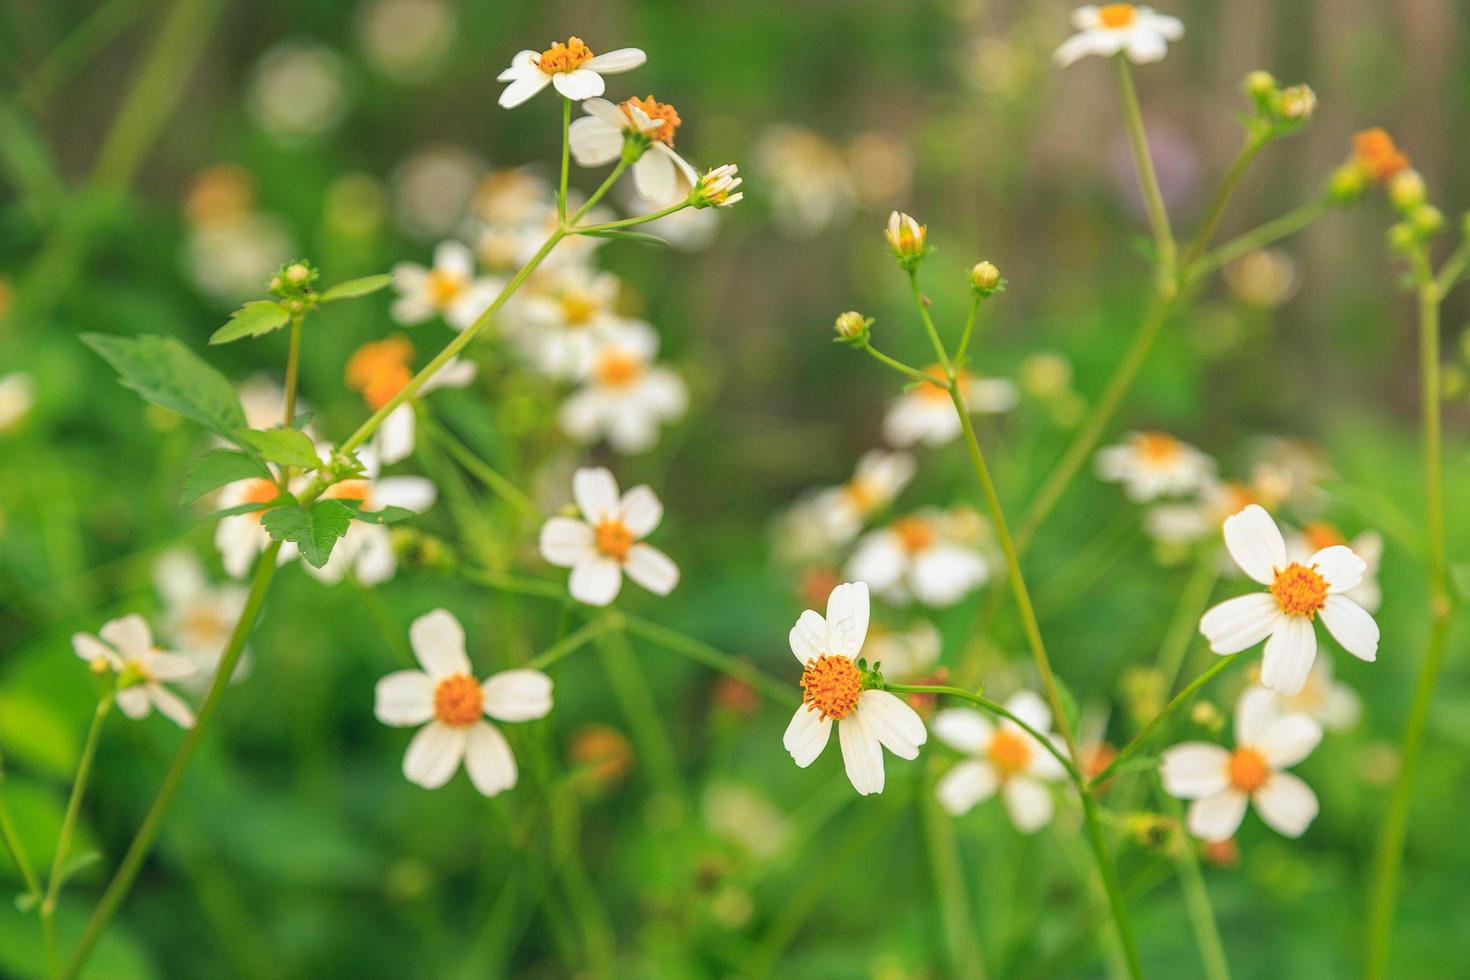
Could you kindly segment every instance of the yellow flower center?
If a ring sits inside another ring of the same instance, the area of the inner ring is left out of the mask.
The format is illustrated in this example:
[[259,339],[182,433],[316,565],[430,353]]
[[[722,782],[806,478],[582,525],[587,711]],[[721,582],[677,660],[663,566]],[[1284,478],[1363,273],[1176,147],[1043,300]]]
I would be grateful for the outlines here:
[[653,139],[673,147],[675,131],[681,124],[680,116],[672,105],[657,102],[651,95],[641,99],[635,97],[627,100],[621,106],[625,115],[632,119],[631,107],[638,107],[652,120],[660,124],[645,134]]
[[1263,755],[1255,749],[1240,746],[1231,753],[1227,766],[1228,778],[1233,787],[1244,793],[1252,793],[1259,789],[1269,779],[1270,769]]
[[394,336],[381,341],[364,344],[350,357],[345,370],[345,379],[348,386],[362,393],[367,406],[375,410],[380,408],[398,394],[411,381],[412,373],[409,366],[413,350],[411,343],[404,337]]
[[606,387],[620,388],[629,386],[641,376],[643,368],[641,359],[616,349],[606,351],[600,356],[596,369],[597,380]]
[[862,673],[848,656],[824,655],[807,660],[800,683],[803,691],[803,704],[820,712],[823,719],[840,720],[854,709],[862,691]]
[[200,645],[217,641],[228,625],[212,603],[200,603],[194,605],[187,614],[182,625],[182,632],[191,639],[192,643]]
[[1098,10],[1099,23],[1105,28],[1115,30],[1126,28],[1135,23],[1137,16],[1135,7],[1128,3],[1112,3],[1101,6]]
[[1009,777],[1022,773],[1029,764],[1033,750],[1026,737],[1018,732],[1001,727],[995,733],[986,752],[990,760],[1003,777]]
[[1409,160],[1397,147],[1392,138],[1385,130],[1376,127],[1354,134],[1353,139],[1353,160],[1376,181],[1382,183],[1409,167]]
[[1171,464],[1179,458],[1182,452],[1182,444],[1172,436],[1161,432],[1143,432],[1133,437],[1132,446],[1144,466],[1151,468],[1162,468]]
[[1316,551],[1332,546],[1343,545],[1347,543],[1346,539],[1335,526],[1327,522],[1315,521],[1305,525],[1303,533],[1309,547]]
[[870,513],[881,503],[883,496],[881,487],[871,480],[859,478],[855,478],[842,489],[855,510],[862,514]]
[[479,721],[483,712],[483,691],[474,678],[466,675],[453,675],[439,681],[434,692],[434,716],[441,724],[457,728],[469,727]]
[[609,520],[598,524],[595,529],[595,547],[604,555],[620,562],[625,560],[636,539],[633,533],[620,520]]
[[560,42],[554,43],[538,57],[537,64],[541,71],[547,74],[566,73],[574,71],[593,58],[593,53],[580,38],[573,36],[564,44]]
[[560,301],[562,316],[566,323],[571,326],[582,326],[590,321],[599,308],[599,304],[591,297],[583,293],[572,291],[562,294]]
[[457,271],[434,268],[427,273],[424,288],[430,303],[437,309],[444,309],[459,297],[466,287],[466,277]]
[[902,548],[911,555],[925,551],[934,544],[936,535],[930,522],[922,518],[909,516],[896,519],[892,525],[892,530],[898,538]]
[[1293,615],[1301,615],[1311,619],[1325,605],[1328,587],[1325,579],[1315,570],[1317,566],[1307,567],[1293,561],[1284,568],[1277,570],[1269,590],[1283,612]]

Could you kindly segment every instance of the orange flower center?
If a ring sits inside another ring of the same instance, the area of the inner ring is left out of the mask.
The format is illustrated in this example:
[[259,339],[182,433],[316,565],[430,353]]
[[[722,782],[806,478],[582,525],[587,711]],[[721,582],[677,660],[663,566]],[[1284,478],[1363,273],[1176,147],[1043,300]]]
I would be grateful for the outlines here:
[[1302,532],[1308,544],[1314,551],[1347,543],[1346,539],[1335,526],[1327,522],[1315,521],[1305,525]]
[[874,481],[860,478],[855,478],[843,488],[845,493],[852,505],[859,513],[866,514],[877,508],[882,501],[883,495],[882,489]]
[[593,53],[580,38],[573,36],[564,44],[560,42],[554,43],[538,57],[537,64],[541,71],[547,74],[566,73],[574,71],[593,58]]
[[591,297],[583,293],[570,291],[561,296],[560,302],[562,315],[567,324],[571,326],[581,326],[587,324],[599,309],[599,304]]
[[800,682],[803,692],[803,701],[809,708],[819,711],[824,719],[840,720],[854,709],[862,691],[862,674],[852,660],[846,656],[822,655],[807,661]]
[[990,760],[1003,777],[1014,776],[1024,771],[1029,763],[1033,750],[1026,737],[1021,733],[1001,727],[995,733],[986,752]]
[[629,386],[641,376],[643,368],[641,360],[636,357],[619,350],[613,349],[604,352],[599,359],[596,370],[596,376],[599,382],[608,387],[620,388]]
[[381,341],[364,344],[350,357],[345,370],[345,379],[348,386],[361,392],[367,405],[374,410],[380,408],[398,394],[412,378],[409,362],[413,352],[412,344],[404,337],[393,336]]
[[1099,21],[1103,27],[1115,30],[1125,28],[1136,22],[1136,10],[1132,4],[1124,3],[1112,3],[1101,6],[1098,10]]
[[1284,568],[1277,570],[1269,590],[1283,612],[1293,615],[1301,615],[1311,619],[1325,604],[1328,586],[1326,580],[1315,570],[1317,566],[1307,567],[1293,561]]
[[1353,155],[1356,162],[1376,181],[1382,183],[1409,167],[1409,160],[1396,146],[1391,136],[1382,128],[1373,128],[1356,133],[1353,137]]
[[[927,401],[949,403],[948,380],[942,367],[937,364],[932,364],[923,369],[924,374],[935,379],[939,384],[919,384],[911,390],[913,394]],[[965,385],[969,379],[968,373],[961,370],[958,374],[958,381],[961,386]]]
[[434,268],[428,271],[424,286],[429,301],[436,309],[444,309],[458,298],[467,286],[466,277],[458,271]]
[[920,517],[903,517],[895,520],[891,528],[898,538],[901,546],[907,553],[914,554],[925,551],[934,543],[936,536],[930,522]]
[[595,529],[595,547],[604,555],[620,562],[625,560],[636,539],[633,533],[620,520],[609,520],[598,524]]
[[[270,480],[262,479],[253,479],[246,486],[240,504],[261,504],[274,500],[281,494],[278,486]],[[259,521],[265,511],[253,511],[248,515]]]
[[1252,793],[1259,789],[1270,777],[1270,769],[1263,755],[1253,748],[1239,747],[1231,753],[1227,768],[1229,781],[1234,788],[1246,793]]
[[652,120],[656,121],[660,124],[646,133],[652,139],[663,142],[671,147],[674,145],[675,130],[681,125],[680,116],[673,106],[658,102],[651,96],[643,98],[631,98],[622,103],[622,109],[629,119],[633,118],[630,108],[635,107],[640,109]]
[[1182,444],[1172,436],[1161,432],[1144,432],[1135,436],[1132,441],[1132,446],[1144,465],[1153,468],[1161,468],[1174,462],[1181,454]]
[[213,603],[201,603],[193,606],[186,616],[182,625],[182,632],[190,638],[194,644],[201,645],[218,641],[222,633],[228,626]]
[[370,508],[371,496],[371,484],[366,480],[357,479],[340,481],[328,487],[323,496],[330,499],[349,500],[359,501],[364,509]]
[[434,716],[441,724],[457,728],[469,727],[479,721],[483,712],[483,691],[474,678],[464,675],[453,675],[439,681],[434,692]]

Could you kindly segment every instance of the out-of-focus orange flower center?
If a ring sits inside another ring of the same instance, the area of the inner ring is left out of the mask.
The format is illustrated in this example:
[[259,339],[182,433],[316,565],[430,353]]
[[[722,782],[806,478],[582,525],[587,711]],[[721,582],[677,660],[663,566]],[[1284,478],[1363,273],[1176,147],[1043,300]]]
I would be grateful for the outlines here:
[[643,369],[642,361],[636,357],[621,351],[613,349],[604,352],[598,360],[596,371],[597,380],[605,386],[617,388],[629,386],[641,376]]
[[1332,546],[1343,545],[1347,543],[1346,539],[1337,527],[1328,522],[1320,521],[1306,523],[1303,529],[1303,533],[1309,547],[1316,551]]
[[1099,21],[1103,27],[1116,30],[1130,26],[1136,21],[1137,15],[1136,9],[1132,4],[1124,3],[1112,3],[1101,6],[1098,10]]
[[[261,504],[274,500],[280,496],[280,489],[274,482],[264,479],[255,479],[246,484],[240,504]],[[248,515],[259,521],[265,511],[256,510]]]
[[910,554],[915,554],[925,551],[934,544],[936,536],[930,521],[920,517],[900,517],[893,521],[892,529],[904,550]]
[[[948,379],[942,367],[937,364],[931,364],[922,370],[925,375],[935,379],[937,384],[920,383],[910,390],[913,394],[927,401],[948,403],[949,399]],[[958,383],[962,386],[968,382],[969,376],[967,372],[961,370],[958,374]]]
[[1259,789],[1269,779],[1270,769],[1263,755],[1257,750],[1246,747],[1239,747],[1231,753],[1228,764],[1228,778],[1233,787],[1245,793],[1252,793]]
[[1277,570],[1269,590],[1283,612],[1292,615],[1301,615],[1311,619],[1325,605],[1328,587],[1326,580],[1315,570],[1316,566],[1309,568],[1293,561],[1284,568]]
[[620,562],[624,561],[636,540],[635,535],[620,520],[607,520],[595,526],[595,547],[604,555]]
[[477,724],[483,712],[483,691],[474,678],[464,675],[453,675],[439,681],[434,692],[434,716],[440,723],[451,727],[462,728]]
[[1177,439],[1163,432],[1145,432],[1135,435],[1132,441],[1133,448],[1145,466],[1159,468],[1169,465],[1178,459],[1182,451],[1182,445]]
[[1384,129],[1376,127],[1353,134],[1353,155],[1355,162],[1376,181],[1382,183],[1409,167],[1409,159],[1396,146],[1391,136]]
[[467,286],[467,278],[461,271],[434,267],[427,272],[424,287],[429,303],[437,309],[443,310],[455,301],[464,291]]
[[593,53],[579,37],[571,36],[566,43],[555,42],[539,56],[537,63],[540,70],[547,74],[566,73],[572,72],[594,57]]
[[650,119],[660,124],[645,134],[651,138],[673,147],[674,143],[675,131],[681,124],[680,116],[672,105],[657,102],[651,95],[641,99],[634,97],[622,102],[622,109],[629,119],[633,119],[631,108],[636,107],[644,112]]
[[323,496],[330,499],[350,500],[359,501],[364,509],[371,509],[372,492],[370,481],[357,479],[341,481],[330,486],[324,491]]
[[1005,728],[998,728],[995,733],[987,750],[987,756],[1004,778],[1022,773],[1029,764],[1033,750],[1026,737],[1021,733]]
[[345,379],[348,386],[361,392],[367,405],[375,411],[393,399],[411,380],[412,372],[409,366],[413,352],[412,344],[403,336],[393,336],[381,341],[364,344],[350,357],[345,370]]
[[840,720],[854,709],[862,691],[862,674],[852,660],[846,656],[822,655],[807,661],[800,682],[803,692],[803,701],[811,709],[819,711],[824,719]]

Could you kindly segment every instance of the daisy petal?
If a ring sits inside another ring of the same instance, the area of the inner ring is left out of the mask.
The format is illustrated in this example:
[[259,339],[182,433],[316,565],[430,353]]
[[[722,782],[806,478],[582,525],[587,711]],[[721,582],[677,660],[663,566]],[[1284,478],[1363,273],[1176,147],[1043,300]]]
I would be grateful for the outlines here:
[[[591,115],[573,121],[569,127],[568,136],[571,154],[579,165],[585,167],[595,167],[604,165],[618,159],[624,143],[624,138],[621,129]],[[587,100],[591,102],[604,100]]]
[[195,716],[190,706],[175,694],[159,684],[150,684],[145,687],[147,695],[159,712],[184,729],[192,728],[195,723]]
[[585,560],[595,556],[595,532],[588,523],[574,518],[559,516],[549,519],[542,527],[539,543],[540,553],[550,564],[562,567],[572,567]]
[[585,69],[595,72],[614,74],[630,71],[639,67],[647,61],[647,55],[643,50],[632,47],[616,49],[596,56],[585,63]]
[[514,787],[517,780],[517,768],[510,746],[503,735],[491,725],[482,722],[470,728],[467,735],[464,753],[465,768],[472,783],[482,795],[489,797]]
[[622,580],[622,568],[610,558],[599,555],[579,563],[573,569],[568,582],[569,592],[573,598],[588,605],[605,606],[611,603],[620,591]]
[[585,68],[580,68],[570,72],[558,73],[552,76],[552,83],[559,93],[571,100],[578,101],[588,98],[602,95],[605,90],[605,83],[601,75],[595,71]]
[[152,646],[151,633],[145,620],[139,614],[131,614],[108,622],[99,630],[100,638],[110,644],[126,657],[137,657],[149,651]]
[[639,485],[626,492],[621,499],[622,520],[625,526],[638,538],[642,538],[654,530],[661,520],[663,513],[662,503],[648,485]]
[[855,659],[863,646],[868,628],[870,607],[867,583],[858,582],[839,584],[829,596],[826,619],[829,653]]
[[427,789],[434,789],[444,785],[453,775],[464,755],[467,739],[466,730],[449,727],[432,721],[417,732],[410,743],[403,761],[403,771],[408,780]]
[[1272,724],[1261,739],[1255,743],[1273,769],[1284,769],[1295,765],[1307,757],[1320,742],[1323,734],[1321,726],[1307,715],[1294,714],[1281,717]]
[[797,765],[802,768],[809,766],[820,754],[829,740],[833,720],[821,717],[821,712],[804,704],[796,710],[783,737],[783,744]]
[[1280,700],[1275,692],[1259,686],[1252,686],[1241,695],[1236,704],[1233,723],[1235,742],[1240,745],[1257,746],[1266,738],[1268,732],[1280,716]]
[[909,704],[890,692],[874,689],[861,692],[855,711],[863,712],[863,725],[891,752],[904,760],[918,757],[919,749],[927,740],[927,732],[919,715]]
[[1005,703],[1005,708],[1036,731],[1044,732],[1050,727],[1053,713],[1043,698],[1034,692],[1024,690],[1016,693]]
[[1225,542],[1233,559],[1249,577],[1263,585],[1270,585],[1274,578],[1274,570],[1286,564],[1285,544],[1279,529],[1268,513],[1258,505],[1252,504],[1225,520],[1223,530]]
[[1261,682],[1264,686],[1287,696],[1299,694],[1304,685],[1316,654],[1316,637],[1311,620],[1303,616],[1283,616],[1265,646],[1262,667]]
[[1051,792],[1044,784],[1025,777],[1012,777],[1001,786],[1002,800],[1014,826],[1021,832],[1027,834],[1035,833],[1051,821],[1054,811],[1054,802]]
[[375,688],[375,715],[381,723],[397,726],[423,725],[435,715],[433,702],[435,683],[426,673],[416,670],[403,670],[388,675],[380,679]]
[[509,722],[531,721],[545,716],[551,711],[553,682],[550,677],[540,671],[531,669],[511,669],[494,674],[481,685],[485,713],[498,720]]
[[988,748],[994,735],[994,726],[990,720],[976,710],[965,708],[946,708],[934,714],[931,724],[934,733],[941,742],[961,752],[973,755],[980,755]]
[[586,520],[594,525],[617,517],[620,501],[619,489],[615,479],[609,470],[603,467],[580,468],[573,474],[573,498]]
[[805,610],[791,630],[789,636],[790,645],[793,653],[798,661],[804,664],[809,660],[824,655],[827,631],[825,618],[813,610]]
[[668,595],[678,584],[680,574],[677,565],[662,551],[646,544],[638,543],[629,550],[623,569],[633,581],[649,591],[661,596]]
[[1228,772],[1229,752],[1220,746],[1202,742],[1190,742],[1174,746],[1163,753],[1160,768],[1160,777],[1167,793],[1178,798],[1192,800],[1213,795],[1225,789],[1229,785]]
[[846,772],[853,787],[861,795],[868,795],[882,792],[885,782],[881,743],[865,726],[861,713],[855,712],[846,716],[838,725],[839,740]]
[[1270,635],[1284,616],[1274,598],[1267,592],[1258,592],[1237,597],[1223,602],[1208,610],[1201,619],[1199,628],[1210,644],[1212,650],[1219,654],[1231,654],[1250,648]]
[[970,760],[961,762],[948,771],[936,785],[936,796],[941,806],[952,816],[961,816],[980,802],[991,797],[999,786],[999,778],[993,766],[986,762]]
[[431,679],[437,680],[451,675],[470,675],[472,669],[465,651],[465,633],[459,621],[448,611],[441,607],[415,619],[410,628],[410,642],[416,657]]
[[1308,559],[1307,567],[1315,567],[1317,571],[1327,583],[1329,593],[1340,593],[1350,590],[1359,584],[1366,569],[1366,563],[1348,547],[1343,545],[1336,545],[1319,550]]
[[672,200],[675,194],[675,180],[676,174],[673,162],[664,154],[655,151],[660,144],[656,144],[633,165],[634,183],[639,193],[650,201],[664,203]]
[[1329,595],[1320,614],[1323,623],[1330,633],[1348,652],[1362,660],[1371,662],[1376,660],[1381,631],[1373,617],[1354,601],[1342,595]]
[[497,103],[503,108],[510,109],[519,106],[537,94],[552,80],[543,73],[537,71],[527,75],[523,75],[513,80],[501,93]]
[[1313,791],[1298,777],[1290,773],[1278,772],[1272,774],[1264,785],[1253,795],[1253,801],[1258,814],[1266,824],[1285,836],[1294,838],[1301,836],[1316,816],[1319,808],[1318,801]]
[[1229,839],[1238,829],[1244,816],[1248,797],[1236,789],[1226,789],[1217,793],[1203,797],[1193,802],[1188,811],[1187,826],[1190,833],[1205,842],[1216,843]]

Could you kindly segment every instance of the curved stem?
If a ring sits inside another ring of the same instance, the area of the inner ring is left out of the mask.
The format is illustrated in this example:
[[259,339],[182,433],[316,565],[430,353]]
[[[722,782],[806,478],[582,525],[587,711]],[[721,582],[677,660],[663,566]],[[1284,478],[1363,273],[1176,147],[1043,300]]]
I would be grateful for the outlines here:
[[944,380],[920,371],[881,352],[865,341],[861,348],[883,364],[908,377],[915,382],[931,384],[942,389],[948,388]]
[[1194,237],[1181,256],[1181,266],[1187,268],[1202,255],[1213,238],[1230,197],[1249,164],[1266,144],[1267,138],[1260,135],[1251,135],[1240,149],[1217,190],[1205,217]]
[[750,663],[718,649],[697,639],[642,618],[624,614],[624,625],[627,632],[736,679],[750,686],[767,698],[782,704],[790,703],[798,689],[781,681]]
[[428,413],[420,412],[419,422],[428,432],[459,464],[527,518],[534,521],[540,518],[541,514],[534,501],[505,477],[483,460]]
[[1147,142],[1141,111],[1128,62],[1124,54],[1120,53],[1114,57],[1127,130],[1135,163],[1140,191],[1144,201],[1158,256],[1161,283],[1171,280],[1175,270],[1176,249],[1162,195]]
[[619,229],[644,224],[684,209],[690,206],[687,201],[681,201],[646,215],[637,216],[589,226],[577,226],[570,229],[570,233],[577,234],[584,234]]
[[1307,201],[1275,219],[1245,232],[1201,256],[1187,268],[1186,274],[1189,279],[1198,280],[1248,253],[1286,237],[1305,227],[1329,211],[1334,205],[1330,197],[1324,196]]
[[927,334],[935,351],[939,363],[947,376],[951,371],[950,360],[930,314],[927,303],[919,286],[916,268],[908,268],[907,272],[914,300]]
[[591,620],[542,652],[524,665],[526,669],[543,670],[559,661],[605,633],[622,627],[619,613],[611,613],[598,619]]
[[954,362],[956,369],[962,368],[966,361],[967,354],[976,322],[979,309],[984,297],[978,295],[973,298],[970,310],[962,332],[961,338],[954,357]]
[[1083,780],[1080,772],[1067,754],[1060,750],[1051,739],[999,703],[991,700],[979,693],[952,686],[938,685],[915,685],[893,684],[885,682],[882,689],[894,693],[915,693],[956,697],[970,702],[994,714],[1012,721],[1029,734],[1061,764],[1073,781],[1080,784]]

